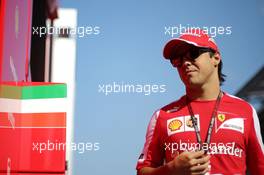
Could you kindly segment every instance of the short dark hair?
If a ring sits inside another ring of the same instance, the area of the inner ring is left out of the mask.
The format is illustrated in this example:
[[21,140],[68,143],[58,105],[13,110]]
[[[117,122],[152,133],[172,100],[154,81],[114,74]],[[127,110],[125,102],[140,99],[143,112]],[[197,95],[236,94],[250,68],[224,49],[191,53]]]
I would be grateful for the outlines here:
[[[218,65],[218,76],[220,83],[220,85],[223,85],[224,80],[225,82],[226,75],[222,73],[223,65],[223,63],[221,59],[220,62]],[[213,57],[216,52],[214,50],[210,49],[210,53],[209,51],[210,57]]]

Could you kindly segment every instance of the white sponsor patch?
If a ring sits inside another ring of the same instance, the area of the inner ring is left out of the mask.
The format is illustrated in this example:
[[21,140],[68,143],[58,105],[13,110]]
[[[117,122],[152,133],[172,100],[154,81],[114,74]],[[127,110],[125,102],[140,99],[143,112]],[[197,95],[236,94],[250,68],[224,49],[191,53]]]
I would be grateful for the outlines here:
[[234,130],[239,132],[244,133],[244,119],[242,118],[230,118],[232,119],[225,120],[216,130],[217,133],[219,129],[225,129]]
[[[195,131],[192,120],[191,121],[191,116],[185,116],[185,131],[194,131],[195,133]],[[195,118],[197,121],[198,128],[200,129],[200,123],[199,116],[197,115],[195,115]]]
[[[179,116],[181,117],[177,117],[167,120],[167,130],[168,136],[172,135],[172,134],[184,132],[191,131],[195,131],[193,125],[192,121],[190,116]],[[195,115],[195,117],[197,121],[198,128],[200,131],[200,124],[199,115]]]
[[174,118],[167,120],[167,128],[168,134],[169,136],[176,133],[184,132],[184,117],[177,117],[175,118]]

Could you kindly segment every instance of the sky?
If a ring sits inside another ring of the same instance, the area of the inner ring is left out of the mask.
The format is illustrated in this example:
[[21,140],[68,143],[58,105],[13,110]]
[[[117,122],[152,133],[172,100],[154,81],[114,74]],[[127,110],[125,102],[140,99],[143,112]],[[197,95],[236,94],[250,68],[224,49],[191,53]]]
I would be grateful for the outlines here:
[[[74,175],[103,175],[108,174],[123,175],[136,174],[135,168],[137,160],[143,147],[147,125],[154,111],[169,103],[178,99],[186,92],[177,72],[162,56],[162,51],[165,43],[173,37],[178,37],[179,28],[191,26],[205,28],[213,35],[220,50],[223,63],[223,73],[227,75],[226,81],[222,87],[223,91],[234,94],[264,65],[263,53],[264,47],[263,41],[264,37],[264,2],[260,0],[243,1],[235,0],[212,1],[206,0],[199,1],[193,0],[180,1],[176,0],[146,0],[142,1],[138,0],[131,1],[121,0],[81,0],[77,1],[69,0],[60,0],[60,7],[67,8],[74,8],[78,10],[78,27],[90,27],[91,31],[84,37],[77,37],[76,96],[74,123],[74,139],[76,143],[87,143],[91,146],[83,153],[74,151]],[[127,85],[132,85],[137,88],[129,92],[121,89]]]

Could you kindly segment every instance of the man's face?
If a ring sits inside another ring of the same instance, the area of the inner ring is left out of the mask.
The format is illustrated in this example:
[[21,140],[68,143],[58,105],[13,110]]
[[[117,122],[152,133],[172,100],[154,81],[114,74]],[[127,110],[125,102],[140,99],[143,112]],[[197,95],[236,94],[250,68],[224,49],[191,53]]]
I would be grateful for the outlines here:
[[210,57],[210,54],[208,49],[204,48],[200,48],[192,46],[193,47],[188,47],[180,54],[182,55],[176,55],[175,59],[171,60],[172,64],[176,67],[179,73],[181,79],[187,88],[200,87],[211,81],[215,81],[215,77],[216,78],[218,79],[217,66],[218,65],[220,61],[219,56],[220,55],[216,54],[212,57]]

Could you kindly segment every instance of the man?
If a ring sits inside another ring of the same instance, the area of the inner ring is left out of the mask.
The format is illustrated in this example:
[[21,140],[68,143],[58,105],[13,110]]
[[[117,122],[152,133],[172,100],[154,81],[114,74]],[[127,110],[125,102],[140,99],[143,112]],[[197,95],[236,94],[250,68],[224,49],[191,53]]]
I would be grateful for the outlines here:
[[222,67],[222,62],[220,52],[214,40],[207,35],[204,31],[196,29],[189,31],[178,38],[170,41],[165,45],[163,56],[171,61],[172,66],[176,68],[186,89],[186,95],[155,112],[149,124],[146,136],[146,141],[142,152],[137,163],[137,173],[140,175],[192,175],[205,174],[230,175],[244,175],[247,168],[252,175],[257,175],[264,174],[264,150],[260,132],[259,121],[255,109],[249,104],[243,100],[221,91],[220,85],[224,80],[224,76],[221,71]]

